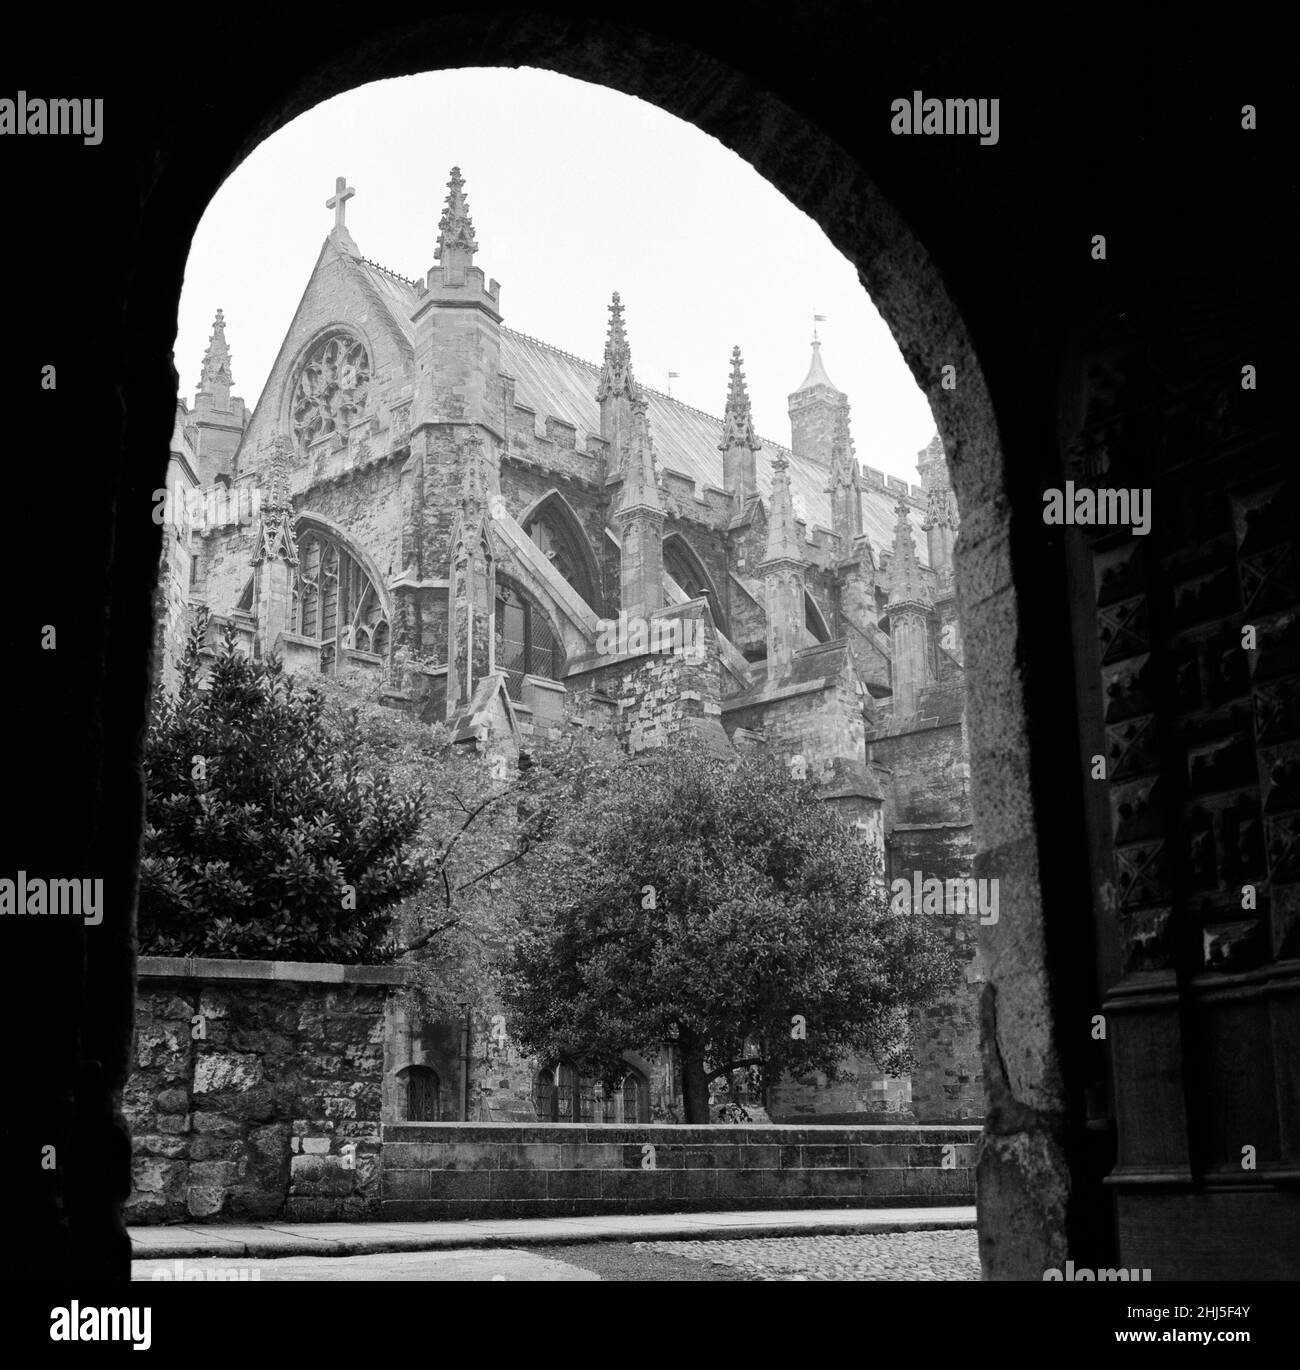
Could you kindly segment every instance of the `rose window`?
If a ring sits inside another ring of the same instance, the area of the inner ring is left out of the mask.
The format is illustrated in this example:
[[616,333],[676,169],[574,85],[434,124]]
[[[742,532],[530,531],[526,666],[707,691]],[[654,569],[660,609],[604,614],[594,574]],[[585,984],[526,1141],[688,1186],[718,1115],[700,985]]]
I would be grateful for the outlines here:
[[292,406],[293,431],[299,446],[306,446],[321,436],[344,431],[365,406],[370,378],[370,362],[364,345],[347,334],[336,334],[318,345],[309,356],[299,378]]

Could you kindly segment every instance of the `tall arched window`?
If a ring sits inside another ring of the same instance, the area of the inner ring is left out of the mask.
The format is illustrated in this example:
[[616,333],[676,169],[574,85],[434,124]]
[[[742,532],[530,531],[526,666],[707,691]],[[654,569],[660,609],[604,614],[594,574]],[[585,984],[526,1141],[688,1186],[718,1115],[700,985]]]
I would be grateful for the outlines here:
[[575,1064],[565,1058],[546,1066],[536,1074],[533,1090],[533,1103],[537,1120],[545,1122],[578,1122],[635,1123],[649,1120],[649,1100],[648,1083],[639,1072],[629,1067],[623,1077],[612,1088],[593,1078],[584,1078]]
[[440,1080],[436,1071],[426,1066],[411,1065],[397,1072],[397,1077],[402,1086],[405,1121],[440,1121]]
[[536,1074],[533,1090],[534,1110],[539,1121],[562,1122],[579,1121],[575,1115],[575,1106],[578,1096],[578,1078],[576,1068],[569,1061],[560,1061],[544,1068]]
[[386,656],[389,646],[390,628],[379,592],[360,562],[335,539],[311,526],[299,536],[299,571],[296,586],[295,620],[297,633],[322,643],[322,671],[331,672],[340,652],[349,649]]
[[496,667],[507,676],[507,692],[512,699],[521,700],[524,675],[532,675],[554,680],[561,679],[564,660],[563,651],[547,616],[532,599],[516,586],[499,578],[496,605]]

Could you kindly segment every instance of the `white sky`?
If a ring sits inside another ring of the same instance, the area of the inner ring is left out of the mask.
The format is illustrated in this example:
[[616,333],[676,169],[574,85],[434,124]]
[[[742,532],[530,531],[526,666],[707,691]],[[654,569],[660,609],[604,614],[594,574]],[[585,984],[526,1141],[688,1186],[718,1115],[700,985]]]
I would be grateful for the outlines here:
[[787,397],[808,371],[813,312],[828,316],[819,326],[825,369],[852,404],[852,428],[858,461],[918,484],[914,461],[935,430],[929,408],[853,269],[816,224],[723,144],[652,105],[600,86],[533,69],[465,69],[373,83],[318,105],[261,144],[219,189],[195,233],[181,297],[175,355],[183,393],[191,402],[216,308],[224,309],[236,393],[255,404],[334,218],[324,205],[341,173],[358,192],[347,204],[347,225],[362,255],[413,279],[430,268],[450,166],[460,165],[479,248],[475,262],[499,282],[506,325],[598,364],[602,354],[611,292],[621,291],[637,380],[714,415],[723,412],[732,345],[740,344],[758,433],[788,446]]

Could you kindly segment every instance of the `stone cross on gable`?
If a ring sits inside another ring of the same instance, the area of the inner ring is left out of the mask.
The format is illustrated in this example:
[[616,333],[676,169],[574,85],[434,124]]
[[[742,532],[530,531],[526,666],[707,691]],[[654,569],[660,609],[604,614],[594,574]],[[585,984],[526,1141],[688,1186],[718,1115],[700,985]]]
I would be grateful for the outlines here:
[[326,201],[326,207],[335,209],[335,228],[340,229],[345,228],[345,214],[346,202],[356,194],[355,189],[347,186],[345,177],[341,176],[336,178],[335,194]]

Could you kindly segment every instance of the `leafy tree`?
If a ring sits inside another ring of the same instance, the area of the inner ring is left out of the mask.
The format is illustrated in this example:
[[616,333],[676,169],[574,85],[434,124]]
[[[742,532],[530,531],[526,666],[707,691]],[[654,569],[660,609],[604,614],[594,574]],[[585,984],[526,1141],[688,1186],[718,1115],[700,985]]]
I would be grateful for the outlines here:
[[275,657],[253,662],[237,651],[233,625],[228,628],[207,680],[200,682],[200,650],[206,623],[200,622],[187,642],[178,694],[156,696],[146,739],[145,766],[148,795],[139,905],[141,944],[146,953],[355,962],[368,959],[388,941],[391,907],[426,880],[426,864],[411,849],[422,822],[426,797],[419,789],[400,788],[386,773],[365,769],[361,735],[354,719],[327,724],[321,691],[296,683]]
[[497,966],[509,932],[507,872],[526,857],[546,827],[547,795],[558,787],[554,775],[527,755],[517,759],[506,746],[486,754],[452,743],[448,730],[359,695],[353,680],[325,679],[319,685],[331,727],[355,729],[364,763],[405,787],[423,786],[427,797],[421,824],[412,849],[429,873],[428,881],[393,905],[391,938],[375,953],[378,960],[402,957],[417,967],[414,1008],[424,1017],[441,1020],[458,1016],[457,1005],[466,1001],[486,1010],[497,1000]]
[[851,1053],[885,1057],[905,1038],[908,1013],[939,995],[954,979],[956,966],[933,920],[892,912],[875,850],[862,843],[817,793],[815,783],[795,780],[771,757],[724,761],[696,749],[674,746],[618,767],[585,761],[563,772],[569,798],[552,813],[550,840],[533,851],[513,883],[517,914],[504,985],[514,1035],[539,1056],[570,1056],[612,1081],[621,1072],[621,1052],[667,1041],[676,1047],[687,1122],[709,1122],[709,1084],[749,1067],[763,1086],[787,1072],[823,1071],[833,1081]]

